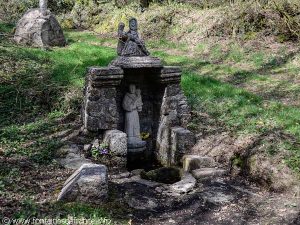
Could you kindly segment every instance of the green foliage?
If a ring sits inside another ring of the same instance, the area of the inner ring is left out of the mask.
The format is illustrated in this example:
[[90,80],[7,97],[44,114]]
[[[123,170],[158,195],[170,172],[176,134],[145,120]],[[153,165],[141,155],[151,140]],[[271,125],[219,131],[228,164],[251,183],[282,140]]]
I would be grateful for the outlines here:
[[54,12],[56,14],[67,13],[71,11],[75,4],[75,0],[48,0],[48,6],[52,12]]
[[285,161],[289,167],[293,169],[295,171],[299,173],[300,173],[300,153],[299,149],[300,147],[299,143],[297,144],[289,142],[283,142],[282,144],[282,148],[289,150],[291,153],[287,158],[286,156]]
[[[26,11],[32,8],[37,8],[39,5],[39,0],[12,0],[8,1],[0,1],[0,20],[4,22],[11,23],[16,23],[22,16]],[[55,14],[66,13],[71,11],[74,5],[74,0],[49,0],[48,5],[49,9]]]
[[214,116],[229,126],[235,131],[240,130],[251,132],[270,130],[276,127],[278,128],[282,128],[300,138],[300,127],[296,125],[299,124],[300,112],[294,107],[284,106],[275,102],[271,102],[267,105],[263,103],[261,98],[255,95],[249,93],[241,89],[233,88],[233,86],[215,80],[208,77],[200,77],[193,73],[185,72],[182,83],[185,93],[190,100],[191,97],[195,108],[204,109],[210,114]]
[[48,120],[41,119],[34,122],[26,124],[22,126],[13,125],[4,127],[0,131],[0,147],[3,148],[3,153],[6,157],[10,157],[18,155],[27,156],[35,162],[40,163],[47,163],[52,161],[54,157],[55,151],[61,145],[60,141],[55,138],[51,138],[46,136],[65,127],[61,126],[58,126],[54,119]]
[[223,4],[223,8],[225,12],[223,21],[215,27],[212,33],[226,35],[243,35],[246,39],[253,38],[253,34],[261,32],[265,35],[273,34],[277,35],[279,41],[295,40],[299,40],[300,34],[300,18],[299,14],[300,6],[300,2],[296,0],[258,0],[245,2],[241,0],[239,1],[234,1],[230,6],[227,4]]
[[244,168],[242,167],[246,164],[245,163],[241,156],[239,155],[235,155],[231,160],[232,166],[237,166],[235,167]]
[[31,199],[27,198],[22,201],[20,207],[22,209],[14,214],[13,218],[27,220],[35,218],[45,219],[45,221],[52,219],[57,219],[61,225],[66,225],[70,223],[70,221],[88,221],[95,225],[111,225],[116,224],[117,220],[113,219],[107,209],[97,206],[92,206],[87,204],[77,203],[62,203],[58,202],[49,205],[47,210],[48,210],[46,217],[45,216],[45,212],[41,212],[40,206]]
[[98,159],[104,156],[109,156],[109,146],[108,144],[103,142],[104,143],[101,143],[98,147],[94,146],[93,146],[91,150],[92,156],[93,158],[97,160]]
[[11,0],[9,1],[0,1],[0,21],[6,22],[9,23],[16,23],[20,18],[28,9],[33,8],[38,6],[38,0]]
[[86,68],[93,65],[105,65],[109,63],[116,54],[113,49],[98,46],[97,40],[88,33],[84,34],[75,32],[66,33],[70,45],[65,48],[57,48],[50,51],[46,51],[39,49],[23,47],[18,47],[11,45],[4,47],[0,47],[0,99],[1,103],[0,110],[1,114],[0,121],[0,126],[11,124],[13,120],[18,123],[44,114],[50,111],[61,110],[67,113],[74,111],[78,111],[81,103],[82,93],[81,89],[83,85]]

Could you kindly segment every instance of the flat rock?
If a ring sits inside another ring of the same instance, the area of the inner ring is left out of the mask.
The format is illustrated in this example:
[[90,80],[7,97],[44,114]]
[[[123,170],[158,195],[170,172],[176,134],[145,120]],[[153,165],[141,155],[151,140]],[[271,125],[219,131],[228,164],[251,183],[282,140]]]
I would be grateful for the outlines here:
[[129,172],[124,172],[122,173],[110,175],[110,178],[113,179],[119,179],[126,178],[130,177],[131,173]]
[[140,175],[143,170],[144,172],[144,169],[134,169],[136,170],[132,170],[131,173],[132,176],[139,175]]
[[222,169],[212,168],[200,168],[202,169],[197,169],[192,171],[192,175],[197,179],[204,179],[211,178],[219,176],[226,175],[227,171]]
[[152,188],[154,188],[162,185],[162,183],[154,182],[156,181],[151,181],[143,179],[136,179],[135,182],[146,186]]
[[116,184],[124,184],[133,182],[137,182],[136,181],[141,179],[139,175],[135,175],[137,176],[128,177],[120,178],[113,179],[112,177],[112,182]]
[[213,167],[215,166],[215,162],[213,158],[212,157],[193,155],[184,155],[183,158],[183,167],[184,171],[189,172],[196,169]]
[[76,201],[88,203],[93,203],[98,204],[106,200],[108,195],[108,189],[107,168],[103,165],[95,164],[89,163],[91,164],[84,164],[70,176],[64,184],[64,186],[59,195],[57,200],[62,201],[71,202]]
[[180,193],[185,193],[190,191],[195,187],[196,183],[196,179],[189,173],[185,173],[182,177],[182,178],[179,182],[173,183],[175,184],[170,185],[170,189],[175,192]]

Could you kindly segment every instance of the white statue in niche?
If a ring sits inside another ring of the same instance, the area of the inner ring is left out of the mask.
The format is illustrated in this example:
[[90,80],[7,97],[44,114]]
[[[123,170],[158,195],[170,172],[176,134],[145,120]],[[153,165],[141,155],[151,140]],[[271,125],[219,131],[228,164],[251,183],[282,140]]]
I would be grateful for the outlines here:
[[129,87],[129,92],[126,93],[123,102],[122,106],[125,111],[125,133],[127,134],[128,140],[128,147],[131,148],[140,148],[145,146],[146,142],[141,140],[140,135],[140,127],[139,116],[138,112],[142,112],[142,107],[143,105],[141,95],[141,90],[135,88],[137,87],[133,84],[132,83]]

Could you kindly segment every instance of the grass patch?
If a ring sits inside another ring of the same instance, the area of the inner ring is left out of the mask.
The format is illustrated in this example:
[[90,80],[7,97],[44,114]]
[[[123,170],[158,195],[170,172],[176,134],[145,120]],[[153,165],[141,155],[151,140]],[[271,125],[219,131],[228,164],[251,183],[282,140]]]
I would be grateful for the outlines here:
[[[7,45],[0,46],[0,141],[1,155],[8,157],[19,156],[26,156],[37,162],[42,162],[46,163],[50,162],[54,156],[54,150],[61,145],[60,141],[51,135],[70,128],[68,124],[60,124],[59,119],[70,113],[79,114],[82,98],[82,90],[87,67],[92,66],[105,66],[114,58],[116,54],[114,49],[106,47],[100,45],[101,41],[94,35],[88,32],[67,31],[65,33],[70,45],[63,48],[54,48],[48,51],[41,49],[15,45],[8,40],[4,41]],[[2,32],[11,33],[12,26],[0,23],[0,28]]]
[[58,224],[66,225],[70,223],[70,221],[85,221],[97,225],[112,225],[117,223],[115,222],[123,222],[125,221],[113,219],[108,211],[108,210],[98,206],[92,206],[87,204],[79,203],[56,203],[48,205],[50,215],[43,215],[43,213],[39,211],[40,207],[31,200],[27,199],[22,202],[22,210],[16,213],[13,217],[17,219],[23,219],[25,220],[31,218],[55,219],[61,222]]
[[[296,141],[291,147],[285,146],[273,146],[272,153],[279,153],[283,150],[289,150],[291,154],[285,161],[293,170],[298,171],[300,158],[300,150],[299,146],[300,140],[300,112],[299,107],[287,104],[283,104],[280,100],[281,96],[287,98],[295,98],[298,96],[299,88],[297,84],[291,84],[297,79],[298,57],[289,59],[288,54],[282,56],[273,55],[261,51],[251,52],[235,45],[229,48],[229,52],[222,52],[220,45],[214,45],[208,55],[203,51],[207,47],[204,44],[195,49],[198,53],[197,57],[190,57],[182,55],[170,55],[163,51],[155,51],[154,55],[162,58],[165,63],[169,65],[178,65],[183,67],[184,71],[182,79],[182,86],[189,102],[195,110],[201,111],[207,113],[214,118],[222,122],[226,128],[230,130],[234,133],[266,133],[277,130],[293,135]],[[251,90],[255,89],[259,94],[253,93],[247,90],[234,86],[236,85],[242,85]],[[277,73],[281,73],[282,71],[289,72],[285,77],[277,77],[272,74]],[[239,63],[247,63],[248,69],[240,67]],[[282,52],[281,48],[278,53]]]

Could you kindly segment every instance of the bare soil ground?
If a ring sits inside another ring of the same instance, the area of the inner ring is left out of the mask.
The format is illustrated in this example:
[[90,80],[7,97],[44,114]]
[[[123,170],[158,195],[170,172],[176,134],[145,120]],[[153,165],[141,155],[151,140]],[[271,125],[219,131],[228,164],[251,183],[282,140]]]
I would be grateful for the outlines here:
[[158,207],[152,210],[134,210],[131,216],[132,224],[145,224],[150,225],[157,224],[196,225],[200,224],[207,225],[221,225],[230,224],[237,225],[246,224],[253,225],[268,224],[277,225],[287,224],[285,225],[299,224],[299,198],[295,198],[293,194],[287,195],[276,194],[261,190],[258,186],[238,179],[224,178],[216,179],[198,183],[198,188],[193,192],[183,196],[172,201],[164,199],[158,194],[152,191],[148,192],[147,188],[132,183],[127,185],[127,192],[131,193],[131,197],[135,197],[141,199],[146,197],[154,200],[159,203]]

